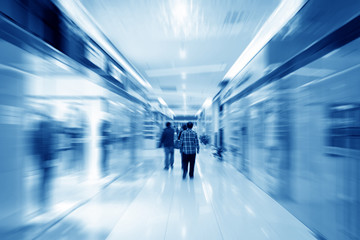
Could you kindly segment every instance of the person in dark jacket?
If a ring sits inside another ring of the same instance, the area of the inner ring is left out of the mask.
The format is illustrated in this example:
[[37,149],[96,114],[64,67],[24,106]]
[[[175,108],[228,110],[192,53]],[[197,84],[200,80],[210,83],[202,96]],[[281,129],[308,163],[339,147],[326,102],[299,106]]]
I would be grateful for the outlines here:
[[172,123],[168,122],[166,123],[166,127],[163,131],[160,141],[159,147],[165,146],[164,147],[165,158],[164,163],[164,169],[167,170],[169,169],[169,165],[172,169],[173,168],[174,160],[174,130],[171,126],[171,124]]

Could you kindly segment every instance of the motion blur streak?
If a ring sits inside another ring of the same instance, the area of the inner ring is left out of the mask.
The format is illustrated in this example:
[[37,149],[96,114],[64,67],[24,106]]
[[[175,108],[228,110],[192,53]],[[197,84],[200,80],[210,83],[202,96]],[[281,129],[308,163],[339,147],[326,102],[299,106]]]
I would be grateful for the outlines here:
[[[0,239],[254,239],[313,239],[346,240],[360,239],[360,0],[241,0],[155,0],[122,1],[102,0],[0,0]],[[201,143],[196,159],[194,179],[182,179],[181,154],[176,148],[174,168],[163,171],[163,150],[157,147],[166,122],[170,122],[175,132],[174,140],[179,138],[183,125],[190,121],[194,123],[194,128]]]

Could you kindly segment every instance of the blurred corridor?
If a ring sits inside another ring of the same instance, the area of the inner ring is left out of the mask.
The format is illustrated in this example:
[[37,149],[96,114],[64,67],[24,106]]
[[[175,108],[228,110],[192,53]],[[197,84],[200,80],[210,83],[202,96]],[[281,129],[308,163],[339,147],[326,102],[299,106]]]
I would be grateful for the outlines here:
[[[347,240],[360,239],[360,36],[360,1],[356,0],[240,0],[191,0],[121,1],[101,0],[1,0],[0,5],[0,150],[0,239],[314,239]],[[194,180],[182,179],[179,149],[175,149],[175,168],[164,172],[164,149],[157,148],[166,122],[170,122],[175,141],[181,132],[181,126],[192,121],[200,143],[200,154],[196,155]]]

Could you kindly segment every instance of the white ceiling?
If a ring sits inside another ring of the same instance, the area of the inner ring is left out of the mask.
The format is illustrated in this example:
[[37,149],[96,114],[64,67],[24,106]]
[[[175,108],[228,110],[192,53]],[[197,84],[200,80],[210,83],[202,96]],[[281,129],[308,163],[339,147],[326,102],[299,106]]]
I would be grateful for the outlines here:
[[208,97],[212,98],[219,91],[218,83],[222,81],[226,73],[280,2],[280,0],[146,0],[127,1],[114,0],[81,0],[81,2],[93,20],[107,37],[153,87],[154,98],[161,97],[176,115],[195,115]]

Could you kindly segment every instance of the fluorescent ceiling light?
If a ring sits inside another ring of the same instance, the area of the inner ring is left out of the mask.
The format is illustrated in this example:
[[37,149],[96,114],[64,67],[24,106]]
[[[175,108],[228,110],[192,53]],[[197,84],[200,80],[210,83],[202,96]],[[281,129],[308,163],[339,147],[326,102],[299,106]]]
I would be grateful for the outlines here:
[[186,17],[187,17],[188,13],[188,8],[186,4],[186,2],[182,1],[177,1],[174,7],[173,8],[172,13],[176,21],[181,22],[183,22]]
[[185,72],[182,72],[181,74],[181,78],[184,79],[186,79],[187,76]]
[[224,78],[230,80],[234,79],[242,70],[256,55],[273,37],[277,33],[278,33],[301,8],[308,0],[283,0],[280,4],[271,15],[262,27],[236,61],[227,73]]
[[158,100],[162,105],[167,106],[166,102],[160,97],[158,97]]
[[121,66],[125,68],[128,73],[133,77],[143,86],[150,89],[151,85],[140,76],[133,68],[118,52],[114,47],[112,47],[106,37],[95,24],[96,22],[90,15],[79,1],[61,0],[56,1],[61,5],[63,9],[75,23],[95,41],[98,45],[102,47],[104,51],[115,59]]
[[170,109],[168,109],[170,113],[174,116],[175,116],[175,113]]
[[185,59],[186,57],[186,51],[184,49],[180,49],[179,54],[180,54],[180,58]]
[[150,77],[160,77],[164,76],[181,75],[182,73],[191,74],[205,73],[212,72],[221,72],[225,70],[226,64],[213,64],[211,65],[207,65],[193,66],[176,68],[156,69],[150,70],[146,70],[146,74]]
[[196,114],[197,115],[199,115],[203,110],[204,109],[205,109],[211,106],[212,104],[212,99],[208,97],[204,102],[202,106],[198,111]]
[[212,103],[212,99],[211,98],[207,98],[204,102],[202,106],[204,109],[209,107],[209,105],[210,107]]
[[49,58],[50,62],[51,61],[57,66],[65,70],[70,71],[72,70],[70,67],[59,60],[53,58]]
[[355,108],[359,107],[358,106],[353,104],[346,104],[344,105],[342,105],[333,107],[331,108],[337,110],[341,111],[348,110]]

